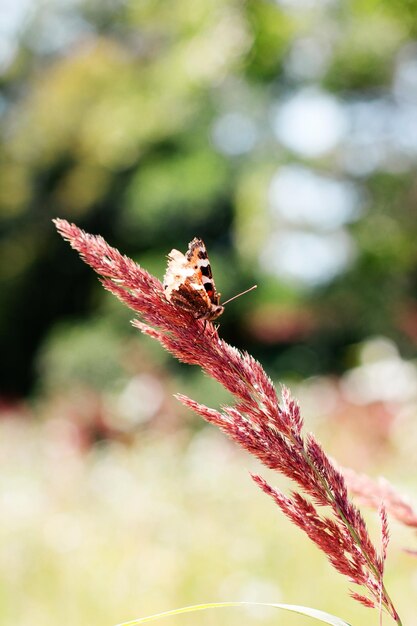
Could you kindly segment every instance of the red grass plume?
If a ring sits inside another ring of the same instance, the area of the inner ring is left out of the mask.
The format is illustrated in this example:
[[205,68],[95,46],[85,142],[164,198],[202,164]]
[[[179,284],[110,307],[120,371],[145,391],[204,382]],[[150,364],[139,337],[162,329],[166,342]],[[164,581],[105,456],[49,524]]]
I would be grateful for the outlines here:
[[205,372],[223,385],[235,398],[235,406],[225,406],[221,412],[200,404],[178,393],[177,398],[209,422],[213,423],[242,447],[254,455],[266,466],[283,474],[295,483],[295,491],[288,497],[258,476],[252,477],[263,491],[272,497],[284,514],[308,535],[325,554],[335,569],[362,588],[360,593],[352,592],[353,597],[366,606],[385,609],[397,623],[402,624],[383,583],[383,572],[388,533],[385,514],[381,514],[383,530],[382,554],[378,553],[370,538],[360,511],[349,501],[344,477],[327,456],[312,434],[304,435],[302,429],[303,423],[299,408],[287,389],[283,389],[280,404],[273,384],[259,363],[247,353],[243,353],[221,339],[213,325],[194,318],[192,314],[174,305],[166,299],[161,282],[134,262],[108,245],[102,237],[90,235],[64,220],[56,219],[55,224],[59,232],[81,256],[100,276],[103,286],[141,316],[132,322],[140,331],[159,341],[162,346],[182,362],[200,366]]

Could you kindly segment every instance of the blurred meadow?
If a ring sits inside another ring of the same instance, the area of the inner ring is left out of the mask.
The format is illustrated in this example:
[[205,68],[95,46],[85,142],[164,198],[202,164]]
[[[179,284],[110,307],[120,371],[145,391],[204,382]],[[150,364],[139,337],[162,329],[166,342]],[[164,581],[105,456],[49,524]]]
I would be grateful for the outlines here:
[[[193,603],[235,600],[305,604],[334,613],[355,625],[378,624],[378,615],[349,599],[349,585],[249,478],[254,471],[285,489],[286,481],[266,470],[172,398],[177,391],[215,408],[231,400],[222,388],[193,367],[182,365],[130,325],[133,314],[102,288],[95,275],[57,234],[50,219],[59,216],[101,236],[162,280],[170,248],[184,250],[195,235],[205,239],[217,284],[224,300],[257,282],[258,289],[227,306],[218,331],[228,342],[255,355],[276,383],[286,383],[299,401],[306,424],[338,463],[374,477],[382,474],[417,506],[417,0],[355,0],[210,0],[4,0],[0,5],[0,519],[0,622],[17,626],[110,626],[124,620]],[[416,534],[390,518],[391,538],[387,566],[387,586],[405,624],[416,624],[417,560],[403,548],[416,549]],[[298,626],[310,620],[273,611],[228,609],[170,618],[168,624],[282,624]],[[375,511],[363,510],[377,543],[379,524]]]

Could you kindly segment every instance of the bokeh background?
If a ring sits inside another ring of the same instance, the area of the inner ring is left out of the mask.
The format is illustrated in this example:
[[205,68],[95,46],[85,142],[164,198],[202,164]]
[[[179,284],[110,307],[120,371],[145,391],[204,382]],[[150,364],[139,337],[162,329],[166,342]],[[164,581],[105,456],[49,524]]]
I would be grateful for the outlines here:
[[[229,399],[223,390],[192,367],[180,365],[130,326],[131,313],[102,289],[94,274],[56,233],[50,219],[61,216],[106,239],[162,279],[169,249],[184,250],[195,235],[205,238],[218,287],[225,299],[257,282],[258,290],[228,305],[219,331],[229,342],[256,355],[276,382],[286,382],[300,402],[306,422],[338,462],[374,476],[382,474],[416,501],[417,389],[417,2],[413,0],[209,0],[2,0],[0,7],[0,333],[1,337],[0,388],[0,621],[18,626],[101,626],[187,604],[223,600],[248,600],[307,604],[332,612],[355,624],[377,624],[377,616],[348,599],[348,585],[249,479],[249,471],[260,471],[255,462],[176,403],[172,394],[179,391],[215,407]],[[387,585],[405,623],[414,624],[417,561],[402,548],[416,548],[416,536],[392,521],[392,541],[387,568]],[[306,619],[276,613],[228,611],[171,618],[171,624],[305,624]],[[379,539],[375,513],[366,512],[376,543]],[[286,488],[281,478],[269,476],[271,482]]]

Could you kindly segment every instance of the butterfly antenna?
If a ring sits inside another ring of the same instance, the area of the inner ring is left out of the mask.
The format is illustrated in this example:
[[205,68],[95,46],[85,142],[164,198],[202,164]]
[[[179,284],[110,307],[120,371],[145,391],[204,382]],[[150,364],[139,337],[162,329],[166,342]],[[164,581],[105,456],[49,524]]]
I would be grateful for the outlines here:
[[227,304],[233,300],[257,288],[257,285],[255,284],[250,288],[234,296],[225,302],[222,303],[223,306]]

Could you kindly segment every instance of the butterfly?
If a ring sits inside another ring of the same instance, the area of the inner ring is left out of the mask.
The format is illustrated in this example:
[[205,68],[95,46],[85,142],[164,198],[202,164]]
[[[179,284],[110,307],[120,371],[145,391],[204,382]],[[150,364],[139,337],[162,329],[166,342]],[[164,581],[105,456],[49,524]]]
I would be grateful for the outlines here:
[[[242,294],[235,296],[223,304],[220,304],[220,294],[216,289],[206,248],[202,239],[196,237],[189,244],[185,255],[173,248],[168,256],[168,265],[164,279],[164,287],[166,298],[175,305],[193,314],[194,318],[212,322],[224,312],[224,305]],[[243,293],[254,289],[256,285],[249,289]]]

